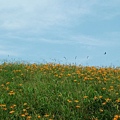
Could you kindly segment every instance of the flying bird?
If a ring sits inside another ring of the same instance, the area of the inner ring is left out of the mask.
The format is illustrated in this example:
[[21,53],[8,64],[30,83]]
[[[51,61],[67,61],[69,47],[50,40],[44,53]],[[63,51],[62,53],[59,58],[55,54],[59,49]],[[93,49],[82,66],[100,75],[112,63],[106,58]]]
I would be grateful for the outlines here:
[[105,51],[104,56],[106,53]]
[[66,59],[66,57],[63,58]]
[[75,56],[75,60],[77,57],[78,56]]

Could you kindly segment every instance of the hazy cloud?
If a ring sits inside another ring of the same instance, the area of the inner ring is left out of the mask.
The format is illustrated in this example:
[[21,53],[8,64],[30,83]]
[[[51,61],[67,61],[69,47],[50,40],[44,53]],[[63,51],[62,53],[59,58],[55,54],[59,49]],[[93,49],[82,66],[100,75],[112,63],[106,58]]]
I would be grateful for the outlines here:
[[39,30],[44,28],[48,28],[54,25],[61,25],[66,24],[64,25],[70,24],[71,21],[75,20],[75,19],[90,13],[90,7],[93,5],[94,1],[85,2],[76,0],[76,1],[71,0],[68,2],[64,1],[66,0],[59,1],[51,0],[49,3],[49,0],[40,1],[38,0],[32,1],[28,0],[24,1],[23,0],[19,1],[11,0],[12,1],[7,0],[5,1],[0,1],[0,3],[2,7],[0,7],[0,14],[1,28],[8,30],[32,29],[34,29]]

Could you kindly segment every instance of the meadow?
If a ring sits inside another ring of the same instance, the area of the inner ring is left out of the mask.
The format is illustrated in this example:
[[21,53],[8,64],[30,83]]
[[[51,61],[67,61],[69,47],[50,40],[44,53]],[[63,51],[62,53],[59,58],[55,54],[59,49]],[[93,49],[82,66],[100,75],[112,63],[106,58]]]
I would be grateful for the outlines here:
[[14,63],[5,63],[0,65],[0,120],[120,120],[120,67],[108,67],[82,66],[58,64],[51,63],[41,64],[36,64]]

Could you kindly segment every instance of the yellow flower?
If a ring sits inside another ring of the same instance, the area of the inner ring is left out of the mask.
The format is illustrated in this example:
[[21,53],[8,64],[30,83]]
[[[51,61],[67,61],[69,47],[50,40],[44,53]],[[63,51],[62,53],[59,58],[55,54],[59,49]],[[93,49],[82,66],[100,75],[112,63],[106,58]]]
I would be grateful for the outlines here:
[[16,104],[13,104],[14,107],[16,107]]
[[6,104],[0,104],[0,107],[6,107]]
[[116,102],[119,103],[120,101],[120,99],[117,99]]
[[23,114],[28,115],[28,113],[26,112]]
[[26,103],[22,104],[25,106],[28,104]]
[[89,79],[86,77],[84,77],[84,81],[87,80]]
[[106,102],[108,102],[112,99],[108,98],[104,100],[106,100]]
[[74,80],[74,82],[77,82],[77,80]]
[[77,102],[75,103],[80,102],[78,100],[74,100],[74,102]]
[[31,119],[31,116],[27,116],[27,119]]
[[102,111],[103,113],[103,109],[99,109],[101,113]]
[[68,74],[68,76],[71,76],[71,74]]
[[23,72],[22,74],[21,72],[21,76],[24,76]]
[[58,96],[62,96],[61,92]]
[[45,117],[49,117],[49,115],[47,114],[45,115],[43,116]]
[[109,87],[112,89],[115,87],[111,86]]
[[103,96],[99,96],[100,100]]
[[76,108],[80,108],[79,104],[78,106],[77,104]]
[[98,98],[95,96],[94,99],[95,100]]
[[22,86],[22,84],[19,84],[19,86]]
[[11,91],[7,94],[12,95],[16,94],[15,93],[14,91]]
[[9,87],[6,87],[6,90],[9,90]]
[[102,105],[105,105],[106,103],[107,102],[103,102]]
[[28,110],[24,109],[23,109],[24,112]]
[[11,111],[8,113],[12,114],[16,111]]
[[10,82],[7,82],[6,85],[10,84]]
[[4,84],[0,85],[3,87],[4,87]]
[[10,108],[15,108],[12,106],[10,106]]
[[83,98],[86,99],[84,98],[88,98],[88,96],[84,96]]
[[21,114],[22,117],[25,117],[25,114]]
[[101,89],[106,90],[106,88],[104,87]]
[[72,101],[68,99],[69,100],[67,100],[70,104]]

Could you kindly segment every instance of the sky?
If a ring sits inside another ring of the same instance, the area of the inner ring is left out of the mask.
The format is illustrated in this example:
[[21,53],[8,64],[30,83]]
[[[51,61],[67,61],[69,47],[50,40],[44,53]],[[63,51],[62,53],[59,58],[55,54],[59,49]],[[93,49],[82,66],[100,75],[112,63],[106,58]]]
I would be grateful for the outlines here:
[[51,62],[65,64],[74,64],[88,66],[120,66],[120,5],[120,0],[68,0],[70,1],[64,0],[4,0],[0,0],[0,62],[7,61],[21,61],[33,63],[47,63]]

